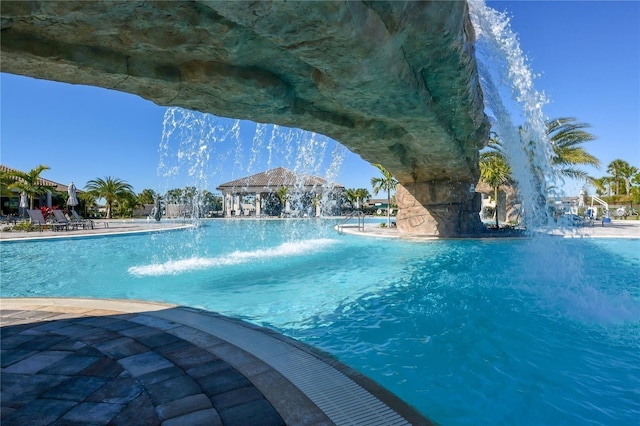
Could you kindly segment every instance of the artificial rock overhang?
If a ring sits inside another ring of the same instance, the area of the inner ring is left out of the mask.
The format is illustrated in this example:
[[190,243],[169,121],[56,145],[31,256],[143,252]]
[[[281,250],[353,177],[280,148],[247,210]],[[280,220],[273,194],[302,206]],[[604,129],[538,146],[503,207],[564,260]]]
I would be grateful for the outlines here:
[[[465,1],[271,2],[185,1],[163,2],[137,1],[1,1],[0,6],[2,26],[0,63],[4,72],[76,84],[86,84],[132,93],[161,105],[182,107],[223,116],[276,124],[314,131],[334,138],[366,160],[384,165],[411,194],[413,204],[464,204],[464,211],[475,208],[461,189],[478,182],[478,151],[486,142],[489,126],[484,112],[474,53],[474,34]],[[437,219],[413,209],[410,227]]]

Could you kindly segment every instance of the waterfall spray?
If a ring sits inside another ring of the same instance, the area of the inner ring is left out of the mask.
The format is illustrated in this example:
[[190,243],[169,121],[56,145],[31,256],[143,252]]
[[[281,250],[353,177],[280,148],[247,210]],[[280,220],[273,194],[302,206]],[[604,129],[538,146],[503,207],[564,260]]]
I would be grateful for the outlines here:
[[[197,193],[206,188],[209,180],[214,178],[218,181],[229,178],[235,179],[283,166],[300,177],[288,188],[288,204],[292,207],[288,215],[311,216],[316,214],[310,210],[309,204],[321,205],[323,214],[336,214],[335,195],[332,190],[346,151],[343,146],[327,137],[313,132],[271,124],[265,124],[218,117],[173,107],[166,110],[160,147],[160,162],[158,173],[166,178],[178,176],[193,178]],[[324,186],[318,179],[311,191],[315,196],[314,200],[309,200],[309,177],[325,179]],[[249,195],[245,201],[255,203],[257,199]]]
[[[477,35],[476,49],[481,86],[483,90],[486,109],[490,119],[493,131],[497,133],[502,142],[517,186],[523,217],[530,232],[550,222],[547,206],[548,188],[553,187],[556,179],[555,174],[550,165],[552,146],[547,137],[545,119],[542,109],[546,102],[545,95],[534,88],[534,76],[519,45],[516,34],[511,31],[508,16],[486,6],[483,0],[469,0],[469,5],[471,18]],[[524,122],[521,126],[516,125],[511,118],[515,116]]]

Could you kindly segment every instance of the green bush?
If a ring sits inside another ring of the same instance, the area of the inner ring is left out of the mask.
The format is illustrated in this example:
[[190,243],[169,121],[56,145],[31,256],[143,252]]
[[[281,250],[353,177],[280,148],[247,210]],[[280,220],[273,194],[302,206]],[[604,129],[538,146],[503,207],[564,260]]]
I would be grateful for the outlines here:
[[25,222],[20,222],[12,226],[4,228],[3,231],[8,232],[27,232],[32,231],[37,229],[37,227],[26,220]]

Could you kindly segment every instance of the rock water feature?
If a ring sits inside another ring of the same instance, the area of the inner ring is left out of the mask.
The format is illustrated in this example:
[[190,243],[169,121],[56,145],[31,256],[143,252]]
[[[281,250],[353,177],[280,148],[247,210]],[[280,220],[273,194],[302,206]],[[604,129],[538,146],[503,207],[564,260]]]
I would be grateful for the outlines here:
[[162,106],[176,106],[223,116],[304,129],[333,138],[369,162],[383,164],[403,186],[398,195],[401,211],[397,218],[399,231],[448,236],[477,232],[482,227],[479,217],[480,197],[470,189],[478,180],[478,150],[485,145],[490,127],[484,110],[474,53],[475,36],[465,1],[287,2],[196,1],[155,2],[17,1],[5,0],[0,3],[2,28],[1,53],[2,71],[75,84],[87,84],[137,94]]
[[[322,176],[328,183],[334,182],[342,163],[344,147],[327,137],[303,130],[270,124],[244,122],[245,134],[240,135],[241,121],[173,107],[165,113],[160,154],[159,174],[167,178],[177,174],[188,174],[197,188],[206,188],[211,177],[226,175],[235,179],[280,166],[290,169],[300,176]],[[528,230],[533,231],[549,223],[548,211],[546,207],[547,185],[553,187],[556,182],[549,163],[551,145],[546,138],[544,117],[542,108],[546,101],[544,95],[534,88],[534,76],[518,43],[517,36],[510,30],[508,16],[486,6],[482,0],[471,0],[469,4],[470,16],[477,36],[476,51],[480,81],[484,95],[485,108],[493,129],[504,143],[503,147],[512,167],[519,194],[518,211]],[[398,185],[396,196],[400,209],[397,219],[399,228],[407,232],[420,232],[437,235],[471,235],[480,233],[476,219],[461,219],[465,215],[477,215],[474,185],[467,182],[452,182],[443,186],[433,180],[428,182]],[[292,216],[309,215],[309,200],[304,200],[303,179],[298,179],[288,195]],[[324,206],[332,203],[329,188],[317,188],[323,198],[316,201]],[[228,210],[243,204],[242,196],[226,201]],[[431,205],[428,215],[439,216],[436,221],[425,220],[424,205]],[[452,209],[457,209],[458,220],[450,221]],[[330,144],[333,151],[330,157],[326,154]],[[468,204],[450,201],[468,199]],[[327,212],[337,210],[326,207],[321,210]],[[248,202],[256,204],[255,198],[249,198]],[[250,144],[242,143],[250,139]]]

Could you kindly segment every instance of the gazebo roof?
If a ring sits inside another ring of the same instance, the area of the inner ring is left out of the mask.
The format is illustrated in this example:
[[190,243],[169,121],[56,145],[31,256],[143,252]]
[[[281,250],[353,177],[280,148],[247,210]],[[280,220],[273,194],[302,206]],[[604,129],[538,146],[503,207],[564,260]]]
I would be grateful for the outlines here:
[[281,187],[302,187],[306,190],[317,189],[328,186],[335,188],[345,188],[341,185],[336,183],[327,184],[326,180],[318,176],[307,176],[299,174],[283,167],[277,168],[225,183],[219,185],[216,189],[225,192],[240,190],[248,192],[272,192]]

